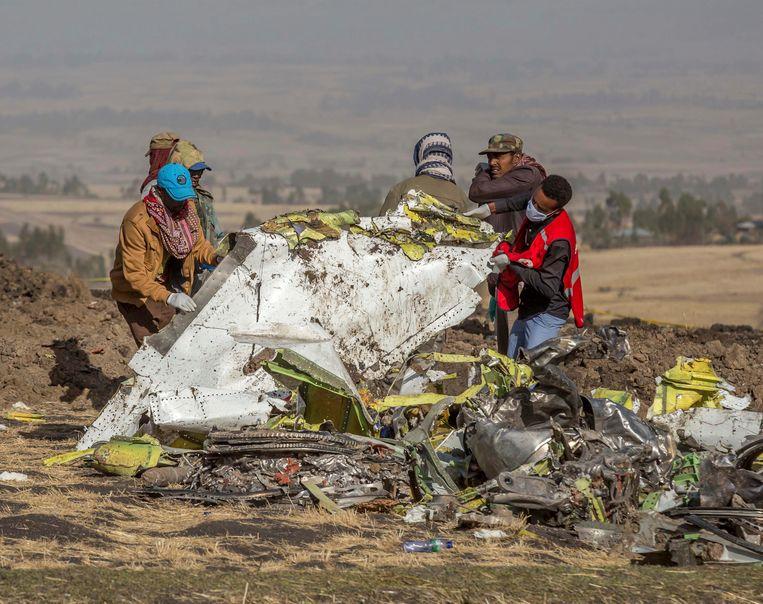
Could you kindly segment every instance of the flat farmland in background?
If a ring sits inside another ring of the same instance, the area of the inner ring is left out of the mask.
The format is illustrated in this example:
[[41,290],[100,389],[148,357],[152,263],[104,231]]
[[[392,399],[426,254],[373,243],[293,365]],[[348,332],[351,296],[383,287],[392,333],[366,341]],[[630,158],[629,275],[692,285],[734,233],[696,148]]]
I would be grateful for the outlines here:
[[[116,245],[119,226],[125,213],[137,199],[137,193],[134,199],[106,198],[89,199],[61,198],[50,196],[35,196],[31,197],[9,196],[0,197],[0,229],[9,237],[14,236],[25,222],[33,226],[46,227],[50,225],[62,226],[65,230],[67,245],[77,250],[91,254],[101,254],[109,257]],[[298,211],[307,207],[298,205],[238,203],[215,201],[216,211],[225,231],[239,230],[247,213],[252,212],[260,222],[286,212]]]
[[763,326],[763,246],[704,246],[632,248],[581,252],[582,275],[586,308],[598,314],[608,313],[694,326],[709,326],[715,323],[752,325],[759,328]]
[[[581,254],[586,307],[600,315],[614,314],[696,326],[708,326],[714,323],[741,324],[763,327],[763,246],[688,246],[631,248],[598,251],[584,250]],[[65,230],[67,244],[78,251],[110,257],[116,245],[119,223],[134,200],[113,198],[86,199],[0,196],[0,229],[12,237],[25,222],[33,226],[61,225]],[[247,203],[215,202],[224,230],[239,229],[247,212],[251,211],[261,221],[282,213],[302,209],[299,205],[266,205]]]

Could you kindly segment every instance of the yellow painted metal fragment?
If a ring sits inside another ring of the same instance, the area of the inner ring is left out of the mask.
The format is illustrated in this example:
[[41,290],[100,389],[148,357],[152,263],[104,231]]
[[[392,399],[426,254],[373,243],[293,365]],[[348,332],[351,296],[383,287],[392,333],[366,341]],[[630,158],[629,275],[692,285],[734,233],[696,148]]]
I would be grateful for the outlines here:
[[5,418],[8,420],[26,423],[42,423],[45,421],[45,417],[41,414],[30,412],[15,410],[11,410],[6,413]]
[[82,451],[77,450],[68,452],[50,457],[43,460],[43,465],[47,467],[58,465],[65,465],[92,455],[94,448],[90,448]]
[[[126,476],[134,476],[143,470],[157,466],[162,462],[163,450],[158,440],[148,435],[131,438],[123,437],[114,437],[111,441],[95,446],[89,464],[97,470],[107,474]],[[172,463],[164,459],[164,463]]]

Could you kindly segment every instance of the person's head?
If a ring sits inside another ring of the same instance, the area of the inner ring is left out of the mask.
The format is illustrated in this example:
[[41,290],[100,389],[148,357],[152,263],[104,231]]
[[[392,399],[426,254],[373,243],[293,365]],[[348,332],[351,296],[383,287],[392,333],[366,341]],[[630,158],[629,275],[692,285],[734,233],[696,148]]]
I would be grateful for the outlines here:
[[191,181],[194,188],[198,188],[202,176],[205,170],[213,170],[205,161],[202,153],[192,142],[185,140],[181,140],[176,144],[169,161],[173,163],[184,165],[189,171],[191,176]]
[[441,132],[431,132],[421,137],[414,147],[413,154],[413,160],[416,176],[423,174],[452,181],[454,180],[452,165],[453,155],[451,141],[447,133]]
[[161,153],[170,154],[175,146],[180,141],[180,136],[174,132],[168,131],[163,131],[152,136],[149,142],[149,148],[146,153],[145,156],[150,158],[150,162],[153,155]]
[[499,178],[521,163],[522,157],[523,142],[521,138],[515,135],[507,133],[501,133],[493,136],[489,139],[488,146],[478,154],[487,156],[490,178]]
[[185,206],[189,199],[195,199],[197,196],[191,182],[191,176],[187,168],[179,164],[169,163],[162,167],[157,174],[157,190],[165,206],[171,211],[177,211]]
[[564,177],[557,175],[549,175],[544,179],[539,187],[533,192],[532,203],[536,209],[544,214],[549,215],[562,209],[568,204],[572,197],[572,188],[569,182]]

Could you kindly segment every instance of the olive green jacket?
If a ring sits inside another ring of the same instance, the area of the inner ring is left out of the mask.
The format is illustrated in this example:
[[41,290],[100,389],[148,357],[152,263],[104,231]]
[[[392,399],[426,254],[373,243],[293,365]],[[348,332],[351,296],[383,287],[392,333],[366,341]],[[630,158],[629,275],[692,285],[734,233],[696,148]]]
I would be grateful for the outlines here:
[[225,234],[220,225],[214,206],[214,200],[212,194],[208,191],[201,188],[195,189],[198,197],[195,203],[196,209],[205,238],[215,248],[223,238]]
[[384,215],[389,211],[393,210],[398,206],[401,198],[411,189],[419,190],[435,198],[442,203],[451,207],[462,213],[473,206],[464,192],[453,182],[423,174],[402,181],[391,188],[379,212],[380,217]]

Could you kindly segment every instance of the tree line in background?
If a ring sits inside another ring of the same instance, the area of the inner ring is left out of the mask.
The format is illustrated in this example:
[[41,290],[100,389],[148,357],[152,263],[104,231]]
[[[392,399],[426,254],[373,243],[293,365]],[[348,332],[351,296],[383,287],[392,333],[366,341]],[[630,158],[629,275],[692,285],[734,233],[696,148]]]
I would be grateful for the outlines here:
[[73,272],[84,278],[94,278],[106,276],[106,264],[102,255],[86,255],[79,257],[73,257],[65,243],[65,235],[63,227],[58,227],[51,225],[46,228],[38,227],[31,227],[25,223],[20,230],[16,241],[10,243],[4,233],[0,230],[0,253],[11,257],[24,264],[47,270],[63,273]]
[[630,196],[621,191],[611,190],[603,204],[598,204],[587,210],[581,227],[582,239],[594,249],[640,245],[697,245],[735,242],[739,240],[739,228],[740,218],[734,205],[722,201],[712,202],[685,192],[675,197],[666,188],[662,188],[655,199],[634,204]]
[[18,177],[6,176],[0,173],[0,193],[6,193],[24,195],[56,195],[72,197],[96,198],[84,182],[76,175],[69,176],[60,181],[50,178],[45,172],[41,172],[35,177],[25,173]]
[[376,215],[387,190],[401,179],[389,174],[381,174],[368,177],[355,173],[342,173],[330,168],[322,169],[296,169],[287,177],[258,177],[248,174],[231,182],[233,186],[246,187],[250,196],[264,205],[289,204],[305,206],[312,204],[329,205],[339,208],[352,208],[357,210],[363,215]]
[[[581,240],[593,248],[602,248],[644,245],[692,245],[763,241],[763,182],[754,182],[746,176],[733,174],[709,179],[699,176],[648,177],[642,173],[630,178],[600,174],[595,179],[579,173],[570,178],[577,199],[606,199],[587,207],[580,225]],[[302,208],[320,206],[342,209],[353,208],[363,215],[375,215],[389,188],[402,177],[383,174],[368,177],[358,173],[344,173],[328,169],[297,169],[285,177],[256,177],[250,174],[240,177],[231,173],[225,182],[207,175],[203,184],[213,188],[217,200],[225,199],[226,185],[246,189],[246,196],[228,201],[262,205],[291,204]],[[105,257],[73,255],[65,244],[63,227],[31,227],[25,224],[19,233],[18,241],[10,242],[0,230],[0,252],[14,257],[23,263],[61,272],[74,272],[86,278],[107,276]],[[0,192],[24,195],[56,195],[76,197],[95,197],[76,174],[58,182],[42,172],[35,177],[26,174],[16,177],[0,176]],[[253,211],[248,211],[240,228],[256,227],[261,222]],[[141,181],[135,181],[121,190],[124,197],[135,198]],[[745,220],[754,227],[740,232],[739,223]],[[465,189],[469,182],[458,182]]]

